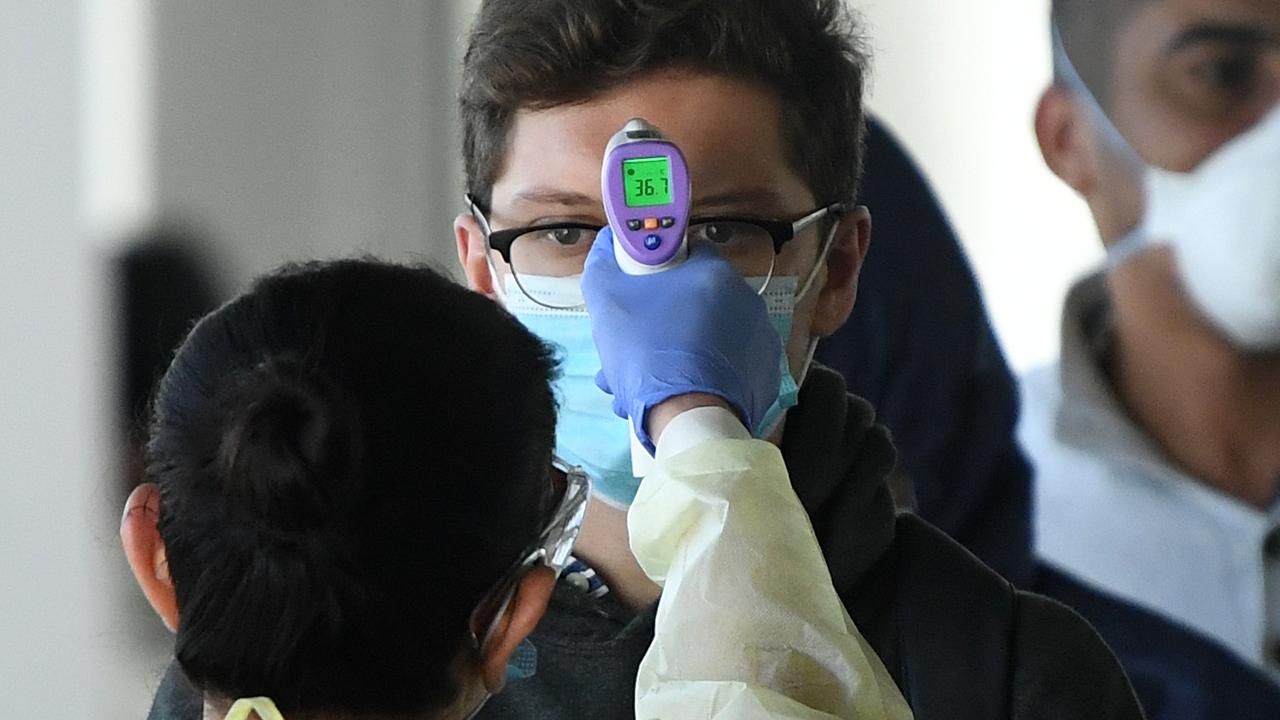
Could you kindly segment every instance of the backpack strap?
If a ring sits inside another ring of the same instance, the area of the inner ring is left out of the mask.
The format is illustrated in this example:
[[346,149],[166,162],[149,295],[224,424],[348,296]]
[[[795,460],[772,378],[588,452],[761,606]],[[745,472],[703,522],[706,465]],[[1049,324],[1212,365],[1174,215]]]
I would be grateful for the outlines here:
[[896,632],[900,652],[901,688],[917,718],[946,718],[953,720],[1005,718],[1010,716],[1013,625],[1016,592],[1011,584],[946,535],[912,514],[900,514],[896,524],[896,542],[901,544],[898,575],[899,598],[910,599],[897,607]]

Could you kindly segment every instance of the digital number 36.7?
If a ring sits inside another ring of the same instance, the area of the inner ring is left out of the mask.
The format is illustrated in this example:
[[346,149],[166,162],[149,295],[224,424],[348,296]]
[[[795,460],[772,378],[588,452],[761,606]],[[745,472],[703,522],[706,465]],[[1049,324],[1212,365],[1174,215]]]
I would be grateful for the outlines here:
[[[659,194],[653,178],[635,178],[635,194],[642,196],[651,196]],[[660,194],[665,194],[669,192],[669,179],[665,178],[659,178],[664,186]]]

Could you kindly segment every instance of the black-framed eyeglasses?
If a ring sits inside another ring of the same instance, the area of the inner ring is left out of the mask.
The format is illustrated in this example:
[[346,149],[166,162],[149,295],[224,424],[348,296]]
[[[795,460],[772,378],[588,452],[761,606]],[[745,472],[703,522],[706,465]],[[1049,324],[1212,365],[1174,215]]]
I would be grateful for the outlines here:
[[[488,251],[497,253],[510,269],[516,283],[524,295],[537,304],[553,308],[578,307],[579,303],[563,306],[552,304],[526,290],[521,276],[562,278],[581,275],[589,249],[603,225],[577,222],[557,222],[497,230],[491,228],[487,215],[469,193],[466,198],[469,208],[484,234]],[[687,233],[690,243],[710,243],[744,278],[763,278],[759,291],[763,293],[773,275],[776,259],[787,243],[808,227],[830,215],[839,216],[848,211],[846,204],[836,203],[819,207],[795,220],[781,220],[728,216],[691,217]]]

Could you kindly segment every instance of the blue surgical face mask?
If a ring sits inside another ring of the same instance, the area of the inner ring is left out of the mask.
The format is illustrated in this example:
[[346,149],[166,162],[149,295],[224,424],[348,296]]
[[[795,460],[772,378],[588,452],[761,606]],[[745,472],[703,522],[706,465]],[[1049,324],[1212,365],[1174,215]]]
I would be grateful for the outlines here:
[[[520,275],[522,290],[508,274],[505,285],[507,307],[530,331],[559,348],[562,374],[555,387],[559,404],[556,453],[571,464],[579,465],[593,478],[592,493],[612,506],[625,509],[633,502],[641,481],[633,472],[630,422],[613,414],[611,397],[595,386],[595,375],[602,368],[591,332],[589,317],[583,305],[579,276],[560,278]],[[798,281],[796,277],[772,277],[762,295],[771,321],[782,339],[784,349],[779,360],[782,372],[778,398],[751,432],[756,438],[768,437],[798,399],[798,389],[784,350],[791,333]],[[746,280],[756,287],[766,286],[764,278]],[[544,307],[528,297],[533,296],[557,308]],[[577,309],[559,309],[567,305]]]

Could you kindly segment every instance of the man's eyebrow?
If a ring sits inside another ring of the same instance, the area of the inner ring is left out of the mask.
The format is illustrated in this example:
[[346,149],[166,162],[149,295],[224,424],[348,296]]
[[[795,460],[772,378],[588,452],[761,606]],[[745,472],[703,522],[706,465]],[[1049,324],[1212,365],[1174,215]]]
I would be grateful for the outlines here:
[[1280,47],[1280,34],[1250,25],[1223,23],[1200,23],[1184,30],[1173,39],[1167,51],[1171,54],[1196,45],[1207,44],[1219,44],[1243,47],[1255,47],[1269,45]]
[[582,193],[554,188],[546,187],[537,187],[517,193],[513,198],[511,202],[516,203],[543,205],[552,205],[576,208],[585,207],[598,208],[601,204],[599,199]]

